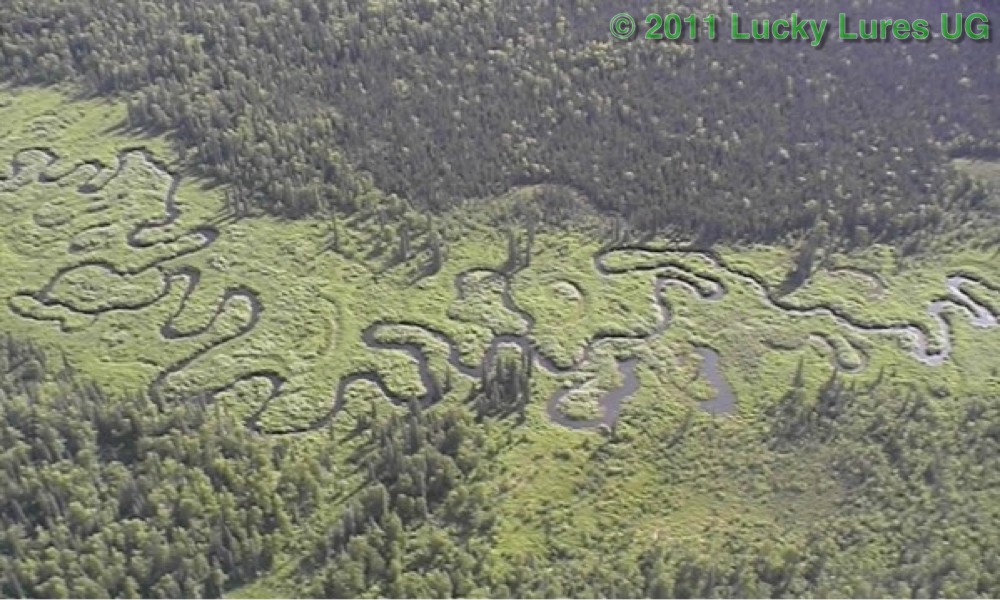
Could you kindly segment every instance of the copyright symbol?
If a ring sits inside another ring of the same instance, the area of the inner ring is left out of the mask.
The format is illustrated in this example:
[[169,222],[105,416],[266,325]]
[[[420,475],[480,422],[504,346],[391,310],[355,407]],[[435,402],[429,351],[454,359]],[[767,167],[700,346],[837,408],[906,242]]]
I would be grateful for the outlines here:
[[636,25],[635,21],[631,15],[627,13],[620,13],[611,18],[610,25],[610,32],[613,37],[620,40],[628,40],[632,38],[636,31]]

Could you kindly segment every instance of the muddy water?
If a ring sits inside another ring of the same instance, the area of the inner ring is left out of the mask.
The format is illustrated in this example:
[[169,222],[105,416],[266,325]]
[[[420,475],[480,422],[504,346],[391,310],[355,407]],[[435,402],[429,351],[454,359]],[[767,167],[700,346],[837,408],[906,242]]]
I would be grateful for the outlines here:
[[705,347],[696,347],[696,351],[702,358],[700,373],[712,386],[716,392],[716,396],[711,400],[700,403],[700,407],[707,412],[716,415],[728,414],[734,412],[737,407],[737,400],[735,395],[725,378],[720,367],[720,356],[715,350]]

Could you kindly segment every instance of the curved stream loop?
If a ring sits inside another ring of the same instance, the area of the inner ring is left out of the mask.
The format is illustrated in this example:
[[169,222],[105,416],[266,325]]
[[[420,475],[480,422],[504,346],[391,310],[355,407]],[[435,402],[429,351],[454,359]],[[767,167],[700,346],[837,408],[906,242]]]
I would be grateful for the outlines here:
[[[536,366],[555,376],[580,371],[597,347],[611,341],[650,341],[668,329],[671,319],[665,292],[669,286],[682,287],[705,301],[719,301],[727,291],[721,279],[689,271],[675,260],[680,255],[699,256],[711,266],[747,283],[769,306],[795,315],[831,317],[842,327],[864,334],[906,336],[913,341],[912,356],[925,365],[938,366],[948,359],[952,351],[952,334],[943,313],[948,309],[962,311],[976,328],[997,327],[998,316],[961,289],[968,284],[979,284],[995,292],[1000,289],[970,274],[954,273],[944,282],[947,296],[929,303],[928,312],[940,328],[941,350],[929,350],[929,334],[913,323],[878,325],[861,323],[828,305],[800,306],[779,297],[759,275],[730,265],[715,251],[685,247],[656,247],[644,245],[624,245],[598,251],[593,258],[594,269],[604,278],[644,271],[653,272],[652,293],[659,313],[656,325],[648,333],[633,335],[596,334],[586,345],[580,357],[570,367],[562,367],[539,350],[530,337],[536,320],[517,305],[512,296],[510,277],[498,271],[492,272],[503,281],[502,304],[527,322],[526,334],[495,334],[479,364],[465,365],[455,342],[445,334],[420,323],[401,321],[373,323],[361,334],[365,344],[372,349],[402,351],[414,358],[425,393],[416,398],[404,398],[392,393],[379,373],[370,370],[341,377],[335,389],[332,406],[326,415],[304,429],[280,433],[296,433],[322,427],[342,411],[349,387],[363,381],[375,385],[386,398],[399,405],[415,399],[428,405],[438,399],[430,390],[441,389],[428,363],[428,358],[420,344],[381,341],[377,334],[379,328],[406,325],[423,330],[448,347],[447,362],[465,377],[479,379],[494,361],[501,347],[514,346],[533,357]],[[180,331],[174,323],[201,282],[201,272],[193,266],[164,266],[178,258],[210,247],[220,235],[216,227],[202,226],[156,241],[146,241],[143,234],[176,225],[180,215],[175,196],[181,179],[141,147],[121,150],[113,169],[93,160],[79,162],[61,175],[47,174],[59,158],[47,148],[26,148],[13,157],[11,175],[0,179],[6,190],[23,185],[25,163],[18,157],[29,152],[44,152],[47,164],[37,170],[36,182],[53,185],[87,167],[95,172],[77,185],[78,194],[96,195],[123,170],[130,159],[143,158],[171,177],[171,184],[164,200],[164,217],[138,223],[126,234],[126,244],[138,252],[187,237],[199,241],[193,246],[153,260],[135,272],[121,272],[106,261],[92,260],[61,268],[41,290],[23,293],[44,306],[58,306],[75,313],[93,316],[117,310],[139,310],[169,297],[175,283],[186,285],[178,308],[160,327],[164,340],[188,339],[207,333],[232,301],[240,298],[249,305],[250,316],[241,327],[160,371],[150,386],[150,393],[161,394],[165,381],[220,346],[244,337],[257,326],[264,308],[252,289],[240,287],[226,290],[209,322],[193,331]],[[66,274],[77,269],[97,266],[119,275],[138,275],[152,269],[159,271],[164,285],[155,297],[141,304],[85,309],[50,297],[53,289]],[[615,426],[624,403],[639,390],[638,359],[631,356],[617,362],[623,384],[605,392],[599,400],[600,416],[590,420],[574,420],[560,411],[560,405],[574,387],[561,387],[547,400],[546,411],[552,421],[573,430]],[[695,348],[702,359],[700,374],[716,389],[715,399],[701,403],[701,408],[712,414],[729,414],[737,409],[737,397],[723,376],[718,353],[709,347]],[[226,385],[204,391],[201,396],[211,398],[247,380],[264,378],[271,387],[268,397],[248,422],[248,426],[259,430],[259,419],[270,403],[281,395],[285,380],[280,373],[268,369],[248,372]],[[607,265],[607,258],[616,252],[640,252],[660,257],[654,264],[620,268]],[[459,298],[464,293],[460,282],[472,271],[490,271],[478,267],[458,274],[453,281]],[[24,318],[37,318],[19,311],[11,301],[10,309]]]

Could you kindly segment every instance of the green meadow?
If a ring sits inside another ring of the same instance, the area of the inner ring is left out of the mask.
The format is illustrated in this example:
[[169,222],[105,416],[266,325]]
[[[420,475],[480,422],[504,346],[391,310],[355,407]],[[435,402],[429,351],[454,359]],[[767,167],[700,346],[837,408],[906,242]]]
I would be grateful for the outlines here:
[[[927,305],[949,297],[944,281],[957,272],[980,281],[963,291],[996,314],[1000,306],[1000,263],[993,249],[967,242],[986,238],[985,228],[969,227],[906,258],[889,246],[824,255],[803,285],[780,296],[782,305],[821,311],[785,310],[766,297],[762,285],[777,291],[795,261],[792,250],[761,246],[716,248],[715,256],[680,251],[682,240],[661,239],[609,248],[606,225],[593,214],[564,227],[543,223],[534,235],[528,264],[508,270],[510,234],[523,252],[528,235],[522,209],[546,197],[538,187],[513,190],[501,198],[477,199],[432,221],[413,216],[408,251],[398,256],[399,232],[364,208],[350,217],[288,221],[262,216],[235,217],[227,208],[225,188],[182,173],[170,139],[126,132],[122,105],[73,97],[58,89],[0,89],[0,329],[56,349],[69,365],[111,390],[155,389],[170,401],[193,401],[203,391],[264,435],[294,435],[307,451],[312,435],[347,435],[373,403],[381,410],[427,394],[424,374],[443,385],[443,403],[464,403],[479,382],[462,371],[478,368],[496,336],[524,339],[559,370],[536,369],[525,423],[502,420],[485,425],[496,451],[494,486],[500,512],[496,553],[529,553],[557,541],[569,555],[597,544],[677,538],[710,551],[708,533],[739,531],[752,538],[790,532],[830,515],[840,492],[819,456],[789,457],[760,444],[766,414],[798,373],[813,392],[834,374],[865,386],[885,375],[927,386],[943,399],[985,393],[997,386],[1000,328],[978,328],[955,304],[943,311],[950,328],[951,357],[938,367],[925,366],[912,355],[913,342],[897,332],[867,333],[844,325],[821,308],[832,308],[861,327],[921,327],[934,351],[948,345]],[[573,389],[559,410],[578,421],[597,417],[600,397],[623,384],[617,361],[637,358],[638,391],[625,402],[613,432],[553,423],[545,404],[558,389]],[[712,416],[698,406],[719,392],[701,370],[700,346],[713,349],[738,403],[730,415]],[[281,589],[281,571],[242,592],[251,595]],[[346,387],[342,407],[335,411],[339,382],[355,374],[373,374],[382,384],[364,378]],[[428,231],[440,231],[443,254],[434,270]],[[414,353],[391,345],[420,350],[430,374],[423,373]],[[347,464],[349,441],[333,461]],[[658,290],[657,277],[672,278]],[[379,344],[365,343],[368,330]]]

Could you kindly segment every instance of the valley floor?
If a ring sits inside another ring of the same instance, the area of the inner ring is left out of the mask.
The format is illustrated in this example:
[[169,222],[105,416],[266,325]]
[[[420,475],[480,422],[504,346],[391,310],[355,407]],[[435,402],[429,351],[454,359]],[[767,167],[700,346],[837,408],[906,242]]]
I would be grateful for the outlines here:
[[[0,95],[0,248],[0,329],[60,351],[68,365],[111,390],[145,389],[178,402],[204,394],[264,435],[294,436],[305,447],[332,428],[346,439],[342,461],[346,466],[358,417],[371,407],[465,402],[498,352],[528,353],[535,365],[525,422],[497,421],[487,427],[498,449],[495,490],[501,516],[494,548],[497,555],[563,552],[597,562],[598,554],[579,554],[581,548],[643,546],[666,537],[706,549],[733,532],[749,539],[804,535],[811,525],[834,517],[843,489],[828,471],[825,456],[791,456],[762,444],[768,414],[797,377],[808,394],[816,393],[834,374],[862,388],[886,377],[934,391],[946,413],[949,398],[995,394],[998,384],[1000,265],[995,252],[953,239],[911,258],[882,245],[861,253],[824,255],[802,286],[781,292],[794,255],[778,247],[726,247],[704,252],[672,239],[604,243],[602,223],[530,232],[503,212],[532,199],[538,190],[526,187],[496,199],[469,201],[483,219],[471,219],[469,206],[431,222],[416,218],[407,234],[380,225],[374,215],[287,222],[268,217],[235,218],[226,207],[225,190],[181,175],[168,141],[125,133],[121,105],[70,99],[56,90],[8,89]],[[244,594],[267,593],[282,586],[281,570]]]

